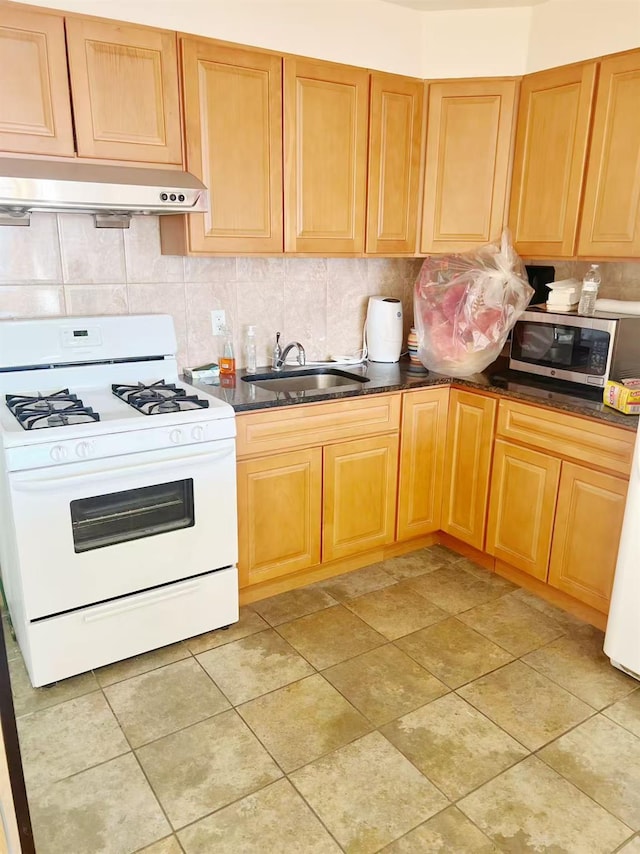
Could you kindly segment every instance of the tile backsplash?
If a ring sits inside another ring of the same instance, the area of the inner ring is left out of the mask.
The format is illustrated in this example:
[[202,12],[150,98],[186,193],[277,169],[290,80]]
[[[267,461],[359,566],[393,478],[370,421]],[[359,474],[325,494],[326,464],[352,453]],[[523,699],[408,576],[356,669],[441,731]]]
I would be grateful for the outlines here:
[[300,340],[312,360],[353,353],[362,346],[362,331],[368,295],[381,294],[400,298],[404,303],[406,334],[411,323],[413,286],[422,261],[418,259],[255,258],[244,257],[188,258],[161,255],[158,217],[134,217],[128,230],[95,229],[90,215],[32,214],[30,227],[0,227],[0,317],[22,317],[93,314],[170,313],[174,318],[178,340],[180,366],[197,365],[218,358],[222,340],[212,334],[210,311],[223,308],[234,333],[238,364],[245,363],[241,344],[247,324],[257,326],[258,364],[268,364],[276,330],[282,332],[282,341]]
[[[90,215],[34,213],[30,227],[0,227],[0,317],[22,317],[93,314],[168,313],[174,317],[179,347],[178,359],[181,366],[196,365],[218,358],[222,341],[212,334],[210,311],[223,308],[234,333],[238,364],[245,363],[241,344],[247,324],[257,326],[258,364],[268,364],[276,330],[282,332],[282,341],[300,340],[312,360],[354,353],[362,346],[362,331],[368,296],[380,293],[402,299],[405,315],[405,337],[412,322],[413,286],[423,259],[366,259],[258,257],[185,258],[161,255],[158,217],[134,217],[129,230],[95,229]],[[602,264],[601,297],[640,300],[640,262]],[[556,267],[556,279],[584,276],[588,262],[548,262]]]

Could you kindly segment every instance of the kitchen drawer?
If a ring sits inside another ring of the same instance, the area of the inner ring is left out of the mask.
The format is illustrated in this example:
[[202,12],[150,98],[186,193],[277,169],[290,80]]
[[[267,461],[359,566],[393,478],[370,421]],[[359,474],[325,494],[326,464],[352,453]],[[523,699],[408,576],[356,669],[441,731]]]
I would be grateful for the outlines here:
[[593,420],[515,402],[502,400],[499,405],[497,435],[544,451],[557,456],[576,460],[591,466],[625,475],[629,475],[635,439],[634,431],[597,422]]
[[313,404],[295,405],[275,411],[271,409],[251,413],[239,413],[236,419],[237,429],[237,454],[239,458],[305,447],[316,446],[354,438],[360,438],[399,430],[401,403],[401,393],[373,395],[356,400],[352,398]]

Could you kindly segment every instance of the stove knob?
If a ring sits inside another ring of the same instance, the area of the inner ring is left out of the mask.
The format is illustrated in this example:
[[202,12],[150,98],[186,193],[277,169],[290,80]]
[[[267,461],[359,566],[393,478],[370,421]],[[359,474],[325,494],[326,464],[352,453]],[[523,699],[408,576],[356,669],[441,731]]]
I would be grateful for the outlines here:
[[76,455],[83,459],[90,457],[92,454],[92,448],[90,442],[84,441],[79,443],[76,447]]
[[194,441],[200,441],[204,439],[205,432],[204,427],[200,425],[196,425],[192,430],[191,435]]
[[180,444],[183,439],[182,431],[178,429],[174,429],[170,431],[169,436],[170,441],[175,444]]
[[67,451],[65,447],[61,446],[54,446],[51,450],[50,454],[51,458],[54,462],[60,462],[64,461],[67,457]]

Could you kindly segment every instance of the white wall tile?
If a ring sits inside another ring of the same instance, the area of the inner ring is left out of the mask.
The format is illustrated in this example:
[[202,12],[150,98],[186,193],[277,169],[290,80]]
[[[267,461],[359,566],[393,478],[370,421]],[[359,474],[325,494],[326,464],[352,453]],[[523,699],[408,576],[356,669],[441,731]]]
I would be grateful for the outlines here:
[[[256,325],[256,337],[257,359],[258,365],[270,365],[276,331],[282,332],[281,345],[288,343],[284,339],[284,322],[285,318],[284,299],[284,286],[281,281],[271,282],[238,282],[237,288],[238,322],[241,328],[241,342],[244,337],[246,325]],[[237,357],[242,366],[246,360],[244,354],[241,349]]]
[[0,286],[0,318],[40,317],[61,315],[65,315],[65,307],[63,287],[59,285],[16,285],[14,286]]
[[65,283],[84,283],[89,284],[105,282],[125,282],[125,266],[123,230],[115,228],[96,228],[92,216],[85,214],[58,214],[58,222],[61,250],[63,279]]
[[72,285],[64,285],[64,292],[67,315],[115,315],[128,313],[128,305],[127,286],[123,284],[111,285],[107,284],[93,285]]
[[303,345],[308,360],[323,360],[327,358],[327,286],[325,282],[294,282],[286,281],[284,287],[284,312],[283,345],[295,340]]
[[0,282],[14,284],[32,282],[60,282],[62,278],[57,222],[55,214],[40,213],[31,215],[31,226],[0,226]]
[[155,216],[134,216],[131,221],[129,229],[124,230],[124,239],[126,270],[126,280],[131,283],[180,282],[184,281],[183,257],[162,255],[160,249],[159,218]]
[[202,282],[219,281],[228,282],[235,281],[236,277],[236,259],[233,257],[223,257],[201,258],[200,257],[184,257],[184,269],[185,281],[190,282]]
[[285,257],[285,278],[290,281],[315,281],[320,280],[325,281],[327,274],[327,258],[295,258]]
[[237,277],[239,281],[275,281],[284,276],[285,263],[283,257],[237,257]]
[[236,295],[237,287],[235,283],[220,282],[200,283],[186,282],[185,287],[189,365],[194,367],[213,361],[217,361],[222,352],[223,338],[213,335],[210,312],[215,309],[224,309],[226,323],[232,328],[236,350],[236,357],[239,358],[238,349],[242,337],[238,320]]

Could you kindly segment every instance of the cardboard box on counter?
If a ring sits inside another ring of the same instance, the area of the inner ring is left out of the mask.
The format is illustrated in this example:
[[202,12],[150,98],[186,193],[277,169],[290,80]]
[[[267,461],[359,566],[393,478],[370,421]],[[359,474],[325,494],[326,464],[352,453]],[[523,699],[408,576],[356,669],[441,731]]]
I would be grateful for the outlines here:
[[640,379],[629,379],[621,382],[609,380],[606,384],[603,395],[604,403],[609,406],[626,414],[640,415]]

